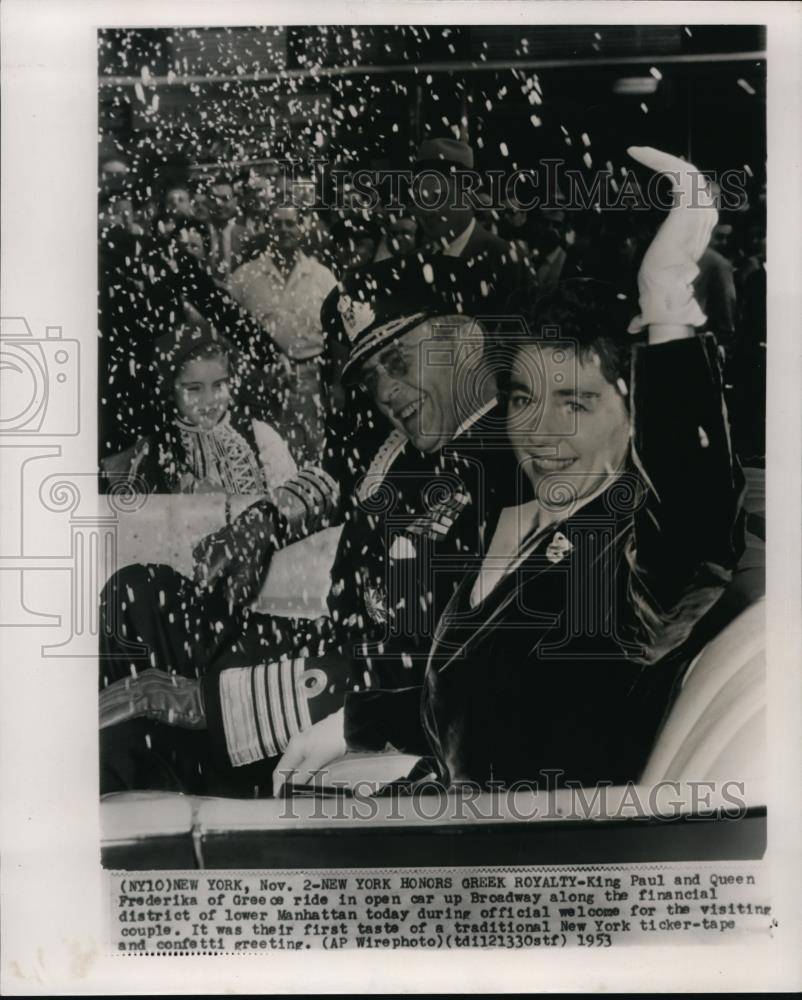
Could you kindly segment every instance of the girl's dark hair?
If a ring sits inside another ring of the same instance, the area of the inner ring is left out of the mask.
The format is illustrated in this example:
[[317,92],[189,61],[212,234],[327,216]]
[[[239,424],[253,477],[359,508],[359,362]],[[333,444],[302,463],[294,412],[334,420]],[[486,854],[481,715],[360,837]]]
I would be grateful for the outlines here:
[[213,342],[207,342],[203,344],[183,357],[177,365],[174,372],[174,382],[183,368],[189,363],[196,360],[207,360],[215,358],[223,358],[228,364],[230,372],[231,368],[231,359],[232,349],[228,342],[222,340],[218,340]]
[[179,479],[187,460],[177,422],[178,415],[174,395],[175,382],[182,368],[189,362],[200,359],[224,358],[228,365],[229,376],[234,374],[235,353],[231,344],[222,337],[213,341],[205,340],[192,350],[183,353],[172,362],[162,363],[156,381],[156,392],[158,403],[158,425],[153,436],[151,477],[157,482],[157,492],[170,492]]
[[162,395],[169,396],[178,373],[186,362],[201,356],[226,356],[233,371],[238,360],[233,344],[225,337],[217,333],[213,326],[205,320],[196,322],[184,322],[173,327],[165,334],[154,341],[152,350],[151,367]]
[[[620,379],[628,387],[633,346],[639,339],[627,332],[628,323],[637,309],[630,299],[610,284],[593,279],[574,278],[565,281],[535,300],[511,300],[509,310],[522,316],[532,343],[558,343],[573,349],[581,361],[594,355],[599,359],[601,371],[607,381],[617,388]],[[499,389],[503,394],[507,388],[515,352],[506,351],[505,356],[499,356],[496,366]]]

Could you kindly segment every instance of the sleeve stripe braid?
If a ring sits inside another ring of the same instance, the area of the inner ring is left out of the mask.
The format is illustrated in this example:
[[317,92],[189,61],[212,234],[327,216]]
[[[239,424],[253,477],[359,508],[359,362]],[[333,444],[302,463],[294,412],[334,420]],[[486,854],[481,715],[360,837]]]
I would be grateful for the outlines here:
[[337,497],[337,490],[336,485],[331,478],[317,470],[302,470],[293,482],[296,487],[305,489],[312,504],[320,508],[322,514],[329,514],[335,505]]
[[307,530],[313,530],[324,519],[330,516],[339,502],[339,492],[336,482],[322,468],[303,469],[294,478],[285,482],[273,491],[272,498],[282,515],[293,528],[297,527],[299,522],[308,521]]
[[257,691],[259,687],[257,684],[257,675],[260,668],[256,668],[250,670],[251,678],[251,695],[253,699],[253,703],[255,708],[257,724],[257,731],[259,739],[260,747],[263,756],[269,756],[267,748],[263,739],[261,726],[259,724],[259,704]]
[[242,766],[262,759],[263,753],[259,736],[257,719],[254,711],[251,675],[252,667],[226,669],[220,674],[219,685],[220,704],[227,749],[233,767]]
[[281,681],[284,715],[288,731],[288,738],[292,738],[300,729],[295,706],[293,676],[293,661],[285,660],[280,663]]
[[221,672],[219,681],[220,701],[227,752],[232,766],[239,767],[279,755],[285,751],[292,736],[312,726],[305,683],[308,676],[305,658],[294,658],[248,667],[229,668]]
[[280,685],[279,665],[271,662],[268,666],[268,678],[269,704],[271,708],[271,714],[274,721],[276,743],[282,753],[289,741],[289,737],[285,723]]
[[320,494],[322,500],[326,502],[330,500],[331,490],[327,483],[320,478],[320,476],[316,475],[316,470],[301,470],[297,478],[308,484]]
[[282,753],[286,748],[292,736],[312,725],[307,700],[303,686],[303,681],[306,674],[306,660],[301,658],[270,663],[264,668],[267,672],[261,683],[264,702],[264,711],[260,713],[259,720],[265,743],[275,748],[275,753]]
[[270,742],[276,748],[277,754],[282,751],[281,743],[278,733],[277,719],[280,714],[280,705],[276,704],[271,681],[273,674],[271,668],[274,664],[267,664],[264,668],[262,683],[262,688],[266,710],[261,720],[265,736],[265,740]]
[[254,670],[258,673],[258,682],[255,687],[256,691],[257,717],[261,735],[268,756],[276,756],[279,751],[273,738],[273,729],[270,722],[270,711],[268,699],[265,672],[269,669],[269,665],[262,664]]

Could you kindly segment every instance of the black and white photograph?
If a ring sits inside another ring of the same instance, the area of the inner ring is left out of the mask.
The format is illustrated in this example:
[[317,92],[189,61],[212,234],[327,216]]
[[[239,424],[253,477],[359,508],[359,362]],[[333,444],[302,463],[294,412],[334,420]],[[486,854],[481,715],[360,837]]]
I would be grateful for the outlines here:
[[[622,832],[615,859],[601,856],[589,831],[578,851],[595,860],[652,860],[720,849],[758,858],[764,844],[763,803],[742,786],[763,774],[763,624],[765,513],[765,30],[760,27],[341,26],[100,31],[99,35],[99,458],[102,490],[144,494],[101,600],[100,767],[104,811],[173,819],[177,795],[266,801],[264,849],[233,825],[215,851],[237,868],[271,855],[286,797],[364,793],[402,797],[412,820],[419,794],[539,792],[695,780],[713,783],[723,822],[695,825],[690,841],[672,825]],[[290,844],[280,856],[319,864],[426,861],[425,828],[400,824],[396,848],[359,836],[361,825],[314,843],[314,859]],[[528,858],[558,860],[533,825],[526,832]],[[484,857],[466,830],[466,861]],[[660,811],[655,788],[641,818]]]
[[[21,295],[8,292],[22,270],[4,241],[1,449],[14,540],[0,556],[3,637],[42,660],[3,745],[40,718],[53,774],[81,781],[80,835],[68,807],[61,815],[97,888],[100,943],[68,944],[69,991],[150,992],[150,968],[175,968],[170,990],[240,990],[269,958],[293,993],[319,987],[327,961],[349,960],[326,992],[445,988],[442,972],[413,980],[401,956],[474,962],[450,983],[470,992],[501,987],[480,955],[510,956],[520,988],[554,988],[569,952],[590,989],[748,989],[801,974],[788,949],[791,915],[776,858],[796,871],[794,771],[798,668],[799,291],[791,279],[799,252],[799,130],[772,80],[800,78],[781,36],[801,27],[795,4],[661,4],[461,4],[295,10],[255,4],[72,5],[81,77],[63,76],[79,121],[64,176],[33,217],[59,231],[58,258],[43,240]],[[38,285],[64,255],[80,321],[33,306]],[[6,965],[5,982],[33,995],[55,981],[39,954],[27,973]],[[54,683],[36,715],[30,697],[54,674],[81,706],[72,722]],[[639,952],[672,963],[671,980],[638,979]],[[4,184],[3,225],[19,232],[23,217]],[[241,952],[251,956],[243,980],[225,980]],[[18,118],[3,110],[5,152]],[[79,726],[80,764],[68,763]]]

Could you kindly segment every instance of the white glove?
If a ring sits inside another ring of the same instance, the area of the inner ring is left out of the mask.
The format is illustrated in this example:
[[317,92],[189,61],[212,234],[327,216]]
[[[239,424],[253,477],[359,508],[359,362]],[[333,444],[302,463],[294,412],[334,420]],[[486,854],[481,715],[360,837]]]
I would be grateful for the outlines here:
[[641,314],[630,322],[629,333],[639,333],[645,326],[656,325],[701,326],[707,319],[694,298],[693,282],[699,272],[697,262],[706,248],[718,217],[708,183],[694,166],[672,155],[650,147],[629,147],[628,155],[657,171],[671,173],[674,205],[646,252],[638,274],[638,282]]

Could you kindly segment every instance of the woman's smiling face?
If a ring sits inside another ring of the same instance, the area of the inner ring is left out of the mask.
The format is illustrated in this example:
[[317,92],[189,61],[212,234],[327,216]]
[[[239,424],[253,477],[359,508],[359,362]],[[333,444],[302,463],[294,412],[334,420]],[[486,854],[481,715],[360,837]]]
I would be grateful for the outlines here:
[[592,352],[582,359],[570,345],[537,343],[523,347],[516,356],[510,377],[507,417],[507,430],[515,453],[537,495],[544,485],[565,484],[570,499],[581,499],[599,490],[610,476],[623,468],[629,446],[630,422],[624,396],[604,375],[598,355]]

